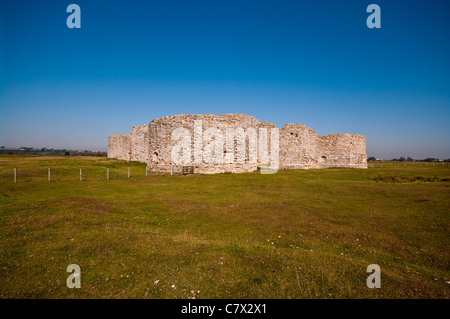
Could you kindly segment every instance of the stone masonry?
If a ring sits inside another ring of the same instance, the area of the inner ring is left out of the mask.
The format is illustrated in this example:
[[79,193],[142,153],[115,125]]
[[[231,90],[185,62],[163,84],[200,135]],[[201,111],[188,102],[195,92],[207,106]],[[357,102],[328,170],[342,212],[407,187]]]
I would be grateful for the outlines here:
[[[211,114],[193,115],[188,114],[169,116],[152,120],[148,125],[134,126],[129,134],[115,134],[109,136],[108,147],[108,157],[123,160],[147,163],[149,170],[167,171],[180,169],[180,164],[173,161],[172,149],[181,141],[171,136],[176,129],[181,130],[192,135],[188,140],[192,147],[192,152],[188,153],[189,164],[184,164],[194,166],[194,172],[211,174],[229,172],[233,173],[254,172],[259,167],[267,166],[268,157],[272,156],[272,141],[279,141],[279,169],[302,169],[340,167],[367,168],[367,161],[365,136],[352,134],[332,134],[321,136],[303,124],[287,124],[278,130],[279,139],[273,140],[275,125],[269,122],[261,122],[253,116],[232,113],[234,114],[215,115]],[[212,153],[217,155],[221,162],[210,162],[200,154],[196,154],[195,145],[201,145],[202,149],[207,145],[213,142],[216,135],[223,135],[223,146],[217,147]],[[257,142],[252,144],[250,137],[255,137]]]

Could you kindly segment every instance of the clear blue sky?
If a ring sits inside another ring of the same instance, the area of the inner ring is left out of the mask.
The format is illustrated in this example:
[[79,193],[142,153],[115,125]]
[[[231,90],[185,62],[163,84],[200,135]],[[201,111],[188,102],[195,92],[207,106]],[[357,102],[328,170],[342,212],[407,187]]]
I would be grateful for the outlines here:
[[[320,134],[339,133],[354,133],[366,135],[368,155],[387,159],[401,156],[450,158],[450,18],[450,1],[435,0],[405,1],[354,0],[264,1],[226,0],[200,1],[194,0],[170,1],[59,0],[55,1],[0,0],[0,145],[99,150],[106,150],[108,134],[127,133],[133,125],[143,125],[158,117],[186,113],[245,113],[281,127],[286,123],[304,123]],[[381,29],[369,29],[366,25],[366,8],[371,2],[381,6]],[[74,2],[81,7],[81,29],[68,29],[66,7]]]

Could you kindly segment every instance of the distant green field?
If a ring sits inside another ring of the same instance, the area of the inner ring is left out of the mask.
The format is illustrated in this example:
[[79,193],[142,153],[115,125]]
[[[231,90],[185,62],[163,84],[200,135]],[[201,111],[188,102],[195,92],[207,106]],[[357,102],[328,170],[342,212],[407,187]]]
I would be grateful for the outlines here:
[[[238,174],[171,176],[145,175],[145,164],[122,162],[105,158],[51,157],[32,157],[5,155],[0,157],[0,298],[354,298],[450,298],[450,232],[450,168],[441,164],[422,166],[410,164],[392,168],[301,170],[280,171],[275,175]],[[70,263],[81,266],[81,289],[66,288],[67,267]],[[381,289],[369,289],[366,285],[368,264],[378,264],[381,268]],[[17,183],[13,184],[13,170],[17,167]],[[83,171],[83,181],[78,180],[80,167]],[[110,180],[106,180],[106,170],[110,167]],[[47,173],[50,166],[52,175],[49,183]],[[129,166],[132,178],[127,178]]]

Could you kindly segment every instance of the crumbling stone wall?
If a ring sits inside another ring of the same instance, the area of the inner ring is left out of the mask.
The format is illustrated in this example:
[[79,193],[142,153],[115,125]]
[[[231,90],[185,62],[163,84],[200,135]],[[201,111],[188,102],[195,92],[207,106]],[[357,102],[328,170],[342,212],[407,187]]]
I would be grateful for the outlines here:
[[133,126],[130,133],[130,161],[148,162],[149,144],[148,137],[149,139],[148,128],[147,124],[140,127],[138,126]]
[[[255,117],[242,114],[228,114],[220,115],[206,114],[198,115],[182,114],[152,120],[148,126],[134,126],[129,134],[118,134],[110,136],[108,146],[108,157],[145,162],[149,168],[167,171],[172,169],[177,171],[181,168],[172,161],[172,149],[180,140],[172,140],[172,132],[180,128],[186,129],[191,135],[190,141],[191,145],[190,161],[195,168],[194,171],[200,173],[223,173],[227,172],[238,173],[255,171],[257,167],[266,166],[268,159],[260,157],[262,147],[267,147],[267,157],[271,156],[271,144],[270,133],[275,124],[268,122],[261,122]],[[279,130],[279,165],[281,169],[301,169],[335,167],[344,167],[367,168],[365,136],[350,134],[332,134],[321,136],[303,124],[287,124]],[[224,139],[224,145],[218,154],[223,163],[211,163],[194,151],[194,144],[202,142],[201,151],[209,140],[202,135],[209,128],[214,128],[222,132]],[[226,130],[234,130],[233,143],[228,143]],[[256,134],[258,145],[253,145],[248,139],[249,134]],[[245,141],[245,152],[237,151],[240,145]],[[260,129],[267,129],[267,139],[264,139],[264,130]],[[195,127],[201,119],[201,127]],[[259,143],[266,140],[266,144]],[[257,162],[253,161],[257,157]]]
[[[253,127],[256,132],[261,123],[255,117],[242,114],[227,114],[219,116],[211,114],[196,115],[184,114],[183,115],[169,116],[151,121],[149,125],[149,158],[147,162],[150,169],[156,168],[163,170],[175,169],[179,170],[179,165],[173,165],[171,152],[174,145],[180,142],[179,140],[172,140],[172,132],[176,129],[181,127],[187,129],[191,134],[191,146],[194,151],[194,143],[202,142],[202,147],[210,141],[205,141],[205,137],[194,133],[194,129],[195,121],[201,120],[202,127],[197,129],[203,132],[209,128],[217,128],[223,133],[225,142],[227,129],[234,129],[241,128],[245,130]],[[210,174],[230,172],[234,173],[249,172],[255,171],[258,167],[257,163],[249,163],[250,150],[248,143],[248,138],[246,138],[245,159],[237,158],[240,154],[237,150],[237,143],[235,143],[233,151],[234,156],[233,163],[227,163],[226,157],[227,151],[225,144],[222,151],[223,155],[223,164],[214,163],[196,162],[195,151],[192,152],[190,161],[194,167],[194,172]]]
[[313,129],[307,127],[303,124],[286,124],[280,131],[280,168],[285,169],[302,169],[315,168],[344,167],[367,168],[366,145],[365,136],[353,134],[332,134],[321,136],[315,133]]
[[113,158],[121,160],[125,160],[129,161],[130,159],[130,150],[131,152],[130,143],[130,134],[114,134],[109,136],[108,143],[108,158]]

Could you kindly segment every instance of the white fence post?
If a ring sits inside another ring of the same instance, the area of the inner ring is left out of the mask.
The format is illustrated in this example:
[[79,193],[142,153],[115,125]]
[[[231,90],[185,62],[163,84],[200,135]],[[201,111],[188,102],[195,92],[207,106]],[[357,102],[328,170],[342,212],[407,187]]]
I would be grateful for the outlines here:
[[82,181],[82,168],[80,168],[80,181]]
[[50,183],[51,179],[51,170],[52,169],[48,168],[48,180]]

